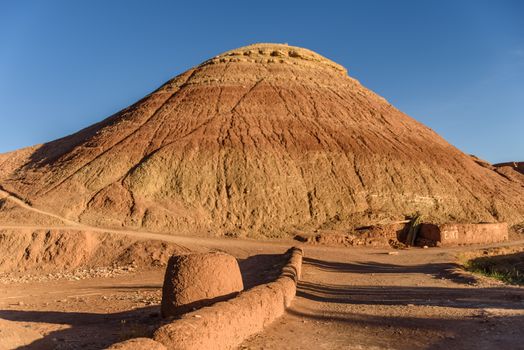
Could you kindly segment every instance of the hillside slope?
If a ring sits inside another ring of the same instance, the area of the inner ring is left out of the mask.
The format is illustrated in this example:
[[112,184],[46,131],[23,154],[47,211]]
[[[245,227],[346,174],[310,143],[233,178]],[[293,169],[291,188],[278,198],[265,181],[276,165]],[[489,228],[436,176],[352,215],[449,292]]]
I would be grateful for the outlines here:
[[[27,155],[4,155],[0,161],[26,159],[0,172],[0,187],[32,204],[72,220],[96,226],[137,228],[182,234],[231,233],[272,236],[299,230],[343,228],[402,218],[418,211],[433,221],[506,221],[516,223],[524,220],[524,188],[522,184],[478,163],[448,143],[432,130],[394,108],[388,102],[348,76],[343,67],[309,50],[278,44],[256,44],[221,54],[178,76],[138,102],[101,122],[67,137],[36,147]],[[10,222],[12,215],[0,208],[0,222]]]

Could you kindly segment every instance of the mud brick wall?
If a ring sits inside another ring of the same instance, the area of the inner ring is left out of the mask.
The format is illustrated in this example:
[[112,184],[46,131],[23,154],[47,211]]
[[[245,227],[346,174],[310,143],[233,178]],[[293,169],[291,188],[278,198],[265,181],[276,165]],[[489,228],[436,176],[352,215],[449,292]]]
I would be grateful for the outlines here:
[[491,243],[504,241],[508,239],[508,227],[507,223],[484,223],[482,224],[444,224],[440,225],[430,224],[422,224],[420,228],[418,236],[423,239],[437,242],[444,246],[448,246],[483,243]]
[[291,248],[286,253],[288,260],[279,277],[275,281],[257,286],[241,293],[234,298],[185,314],[180,318],[160,327],[154,334],[153,339],[143,338],[138,338],[115,344],[108,349],[128,350],[143,349],[204,350],[217,350],[234,349],[246,338],[261,331],[284,313],[286,308],[289,307],[296,294],[296,285],[300,278],[301,272],[303,251],[299,248]]

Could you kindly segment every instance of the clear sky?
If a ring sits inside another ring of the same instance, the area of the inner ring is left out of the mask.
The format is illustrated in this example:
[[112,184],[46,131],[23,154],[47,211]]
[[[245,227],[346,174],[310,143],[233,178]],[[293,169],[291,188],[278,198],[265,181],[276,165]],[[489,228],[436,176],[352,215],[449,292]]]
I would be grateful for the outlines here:
[[0,153],[59,138],[98,121],[132,103],[174,76],[218,53],[255,42],[277,42],[309,48],[347,67],[351,75],[386,98],[397,107],[435,130],[450,142],[462,150],[493,162],[524,159],[524,1],[443,0],[275,1],[142,1],[122,0],[48,1],[0,0]]

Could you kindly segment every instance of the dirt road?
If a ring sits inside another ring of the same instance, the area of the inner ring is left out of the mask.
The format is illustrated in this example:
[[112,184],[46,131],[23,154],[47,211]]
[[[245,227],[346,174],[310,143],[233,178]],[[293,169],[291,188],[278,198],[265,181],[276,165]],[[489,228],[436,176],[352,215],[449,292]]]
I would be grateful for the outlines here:
[[247,349],[479,349],[524,349],[522,334],[524,327],[524,288],[509,287],[487,279],[479,279],[460,270],[454,263],[454,253],[463,249],[415,249],[391,255],[379,250],[356,249],[340,251],[307,250],[302,279],[299,285],[297,297],[287,314],[262,333],[245,342],[241,347]]
[[[164,268],[115,275],[105,279],[100,277],[77,280],[52,279],[36,282],[0,284],[0,349],[10,349],[2,341],[2,328],[13,324],[42,335],[38,340],[29,342],[23,349],[101,349],[116,342],[135,337],[150,335],[161,323],[160,312],[161,291],[164,274]],[[282,262],[282,256],[273,254],[252,254],[239,250],[235,245],[230,249],[225,249],[239,256],[242,275],[245,288],[250,288],[258,284],[268,282],[276,278],[279,271],[275,266]],[[286,248],[274,248],[270,245],[265,251],[282,254]],[[2,319],[10,322],[6,325],[2,323]]]
[[[392,250],[361,248],[344,248],[304,245],[305,254],[303,275],[298,287],[297,297],[286,314],[262,333],[246,341],[241,347],[245,349],[491,349],[524,349],[521,336],[524,325],[524,288],[507,286],[485,278],[481,279],[461,271],[456,264],[455,253],[474,248],[439,248],[402,250],[389,254]],[[49,348],[64,349],[97,349],[123,339],[150,334],[159,322],[159,305],[164,270],[158,269],[105,278],[98,278],[76,281],[56,281],[4,284],[0,289],[0,318],[12,321],[42,335],[41,339],[31,342],[25,349]],[[158,239],[176,243],[197,251],[216,249],[226,251],[240,259],[245,285],[249,287],[272,278],[276,261],[275,253],[282,253],[291,245],[298,245],[292,241],[263,241],[176,236],[129,230],[107,229],[87,226],[70,221],[40,209],[36,209],[8,193],[0,191],[0,196],[6,197],[26,209],[62,220],[68,224],[67,230],[86,230],[117,233],[144,239]],[[1,228],[28,228],[28,226],[2,226]],[[520,246],[523,241],[510,243]]]
[[[524,348],[520,338],[524,323],[524,288],[506,286],[486,279],[479,279],[460,271],[454,263],[454,253],[468,248],[445,249],[437,248],[398,251],[398,255],[388,254],[389,250],[364,248],[354,249],[314,246],[305,246],[304,268],[296,299],[288,313],[262,333],[245,342],[241,348],[258,349],[437,349],[460,348],[482,349],[499,348],[517,349]],[[110,279],[99,278],[77,281],[35,282],[2,286],[0,294],[0,317],[32,329],[44,335],[43,339],[33,343],[28,349],[51,343],[53,347],[60,349],[97,348],[128,337],[147,335],[159,321],[158,314],[163,274],[162,269],[119,276]],[[227,251],[242,259],[243,273],[248,286],[262,282],[261,276],[268,278],[274,259],[273,253],[282,253],[292,242],[267,242],[167,236],[161,238],[198,249],[212,248]]]

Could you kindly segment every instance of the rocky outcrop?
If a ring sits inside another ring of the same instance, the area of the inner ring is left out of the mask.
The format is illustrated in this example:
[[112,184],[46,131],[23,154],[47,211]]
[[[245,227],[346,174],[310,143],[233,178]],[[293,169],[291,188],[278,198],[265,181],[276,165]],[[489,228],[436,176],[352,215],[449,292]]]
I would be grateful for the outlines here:
[[70,272],[80,269],[88,269],[102,267],[130,266],[146,268],[165,266],[171,256],[178,254],[188,254],[190,250],[177,244],[159,241],[138,239],[125,235],[119,234],[68,229],[52,229],[48,230],[25,228],[17,228],[15,229],[0,229],[0,274],[22,274],[27,272],[44,273],[63,273]]
[[495,167],[510,167],[519,172],[522,174],[524,174],[524,162],[505,162],[507,163],[502,163],[494,164]]
[[524,162],[510,162],[508,163],[503,163],[495,164],[494,167],[495,171],[508,179],[508,180],[513,181],[520,184],[524,187]]

